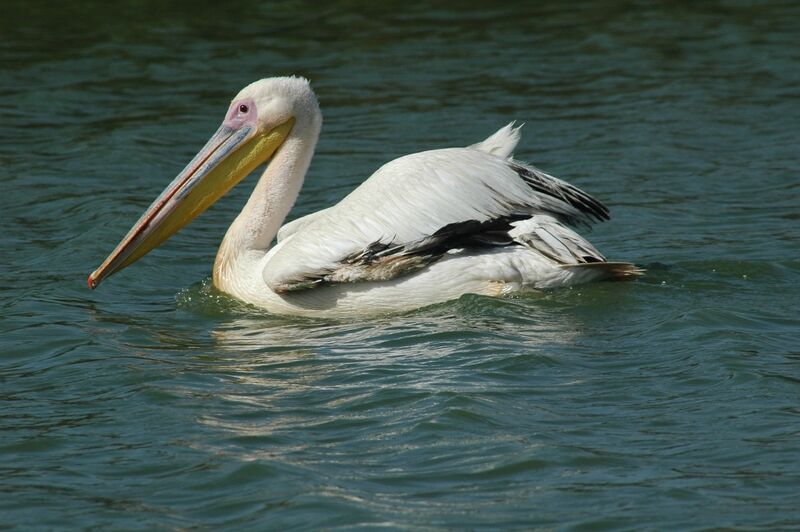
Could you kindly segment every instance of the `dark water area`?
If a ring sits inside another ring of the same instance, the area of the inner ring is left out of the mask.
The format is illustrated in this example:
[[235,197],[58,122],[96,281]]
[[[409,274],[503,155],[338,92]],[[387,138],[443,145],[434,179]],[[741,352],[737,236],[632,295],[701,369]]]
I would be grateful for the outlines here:
[[[337,2],[118,3],[74,2],[63,4],[4,2],[0,41],[0,528],[199,529],[385,528],[390,529],[538,528],[549,529],[800,529],[800,158],[800,7],[794,2],[439,3],[437,8]],[[252,189],[252,176],[171,241],[94,291],[86,289],[86,275],[98,265],[136,218],[213,133],[238,89],[256,79],[290,73],[311,79],[325,115],[320,144],[292,218],[325,208],[343,197],[384,162],[407,153],[477,142],[512,120],[526,123],[516,156],[584,189],[610,206],[613,218],[588,236],[611,259],[630,260],[648,269],[647,277],[631,283],[603,283],[501,299],[472,296],[405,314],[355,322],[293,319],[260,314],[212,290],[208,281],[217,245]]]

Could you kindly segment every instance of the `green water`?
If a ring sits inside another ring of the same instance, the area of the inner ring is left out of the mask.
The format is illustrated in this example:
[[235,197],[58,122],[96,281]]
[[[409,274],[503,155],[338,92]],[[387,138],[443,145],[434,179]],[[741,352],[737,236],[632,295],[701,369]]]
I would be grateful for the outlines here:
[[[196,3],[56,3],[4,2],[0,22],[0,306],[0,528],[189,529],[387,528],[392,529],[536,528],[566,529],[800,529],[800,180],[800,10],[794,2],[597,2],[589,5],[444,3],[434,10],[406,5],[390,8],[352,2],[322,4],[234,2]],[[383,162],[409,152],[476,142],[513,119],[526,123],[518,156],[589,191],[610,206],[613,219],[592,231],[592,241],[611,259],[630,260],[649,269],[647,277],[633,283],[604,283],[504,300],[472,296],[405,315],[354,323],[287,319],[255,314],[207,287],[216,246],[253,186],[251,178],[164,246],[91,293],[85,279],[148,204],[216,129],[233,94],[254,79],[293,72],[312,79],[325,115],[321,142],[293,217],[323,208],[341,198]]]

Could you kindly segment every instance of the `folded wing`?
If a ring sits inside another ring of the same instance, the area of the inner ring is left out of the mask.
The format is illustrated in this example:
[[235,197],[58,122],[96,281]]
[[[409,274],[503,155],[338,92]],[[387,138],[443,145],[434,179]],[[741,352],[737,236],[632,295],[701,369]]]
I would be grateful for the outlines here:
[[[262,274],[269,287],[278,292],[306,289],[328,283],[386,280],[417,271],[453,250],[486,246],[525,245],[546,255],[562,256],[572,248],[581,256],[592,257],[582,262],[604,259],[591,245],[563,224],[586,225],[609,218],[608,208],[579,189],[511,158],[511,154],[519,138],[518,131],[509,125],[482,142],[471,147],[436,150],[409,155],[387,163],[337,205],[293,223],[281,230],[281,245],[270,254]],[[554,242],[560,237],[568,240],[560,245]]]

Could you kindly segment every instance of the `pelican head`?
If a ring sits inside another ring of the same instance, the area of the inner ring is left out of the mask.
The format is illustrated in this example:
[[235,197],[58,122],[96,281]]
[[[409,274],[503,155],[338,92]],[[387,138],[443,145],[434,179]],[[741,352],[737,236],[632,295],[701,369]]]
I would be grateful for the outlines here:
[[88,276],[88,286],[93,289],[105,278],[131,264],[162,243],[194,219],[257,167],[270,159],[290,134],[298,117],[314,116],[309,107],[318,108],[316,98],[307,79],[295,77],[262,79],[247,86],[233,99],[220,127],[201,150],[155,200],[101,265]]

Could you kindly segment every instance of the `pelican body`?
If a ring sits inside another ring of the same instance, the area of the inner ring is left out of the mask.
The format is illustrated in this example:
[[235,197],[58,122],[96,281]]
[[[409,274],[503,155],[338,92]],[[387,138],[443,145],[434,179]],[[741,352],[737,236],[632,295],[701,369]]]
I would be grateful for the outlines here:
[[323,115],[308,81],[298,76],[262,79],[244,88],[233,100],[222,124],[206,145],[158,197],[87,282],[93,289],[105,278],[131,264],[178,231],[259,166],[268,163],[246,205],[225,234],[213,267],[213,283],[218,289],[245,302],[277,314],[317,316],[347,316],[404,311],[452,299],[467,293],[498,295],[524,290],[562,287],[602,279],[628,279],[642,272],[630,263],[610,262],[593,246],[571,228],[609,219],[608,208],[578,188],[512,158],[521,133],[509,123],[484,141],[468,147],[432,150],[405,156],[389,162],[336,205],[281,226],[299,194],[320,133]]

